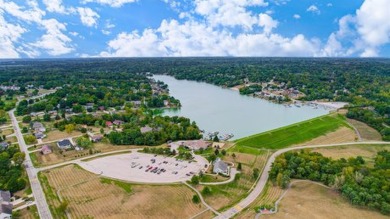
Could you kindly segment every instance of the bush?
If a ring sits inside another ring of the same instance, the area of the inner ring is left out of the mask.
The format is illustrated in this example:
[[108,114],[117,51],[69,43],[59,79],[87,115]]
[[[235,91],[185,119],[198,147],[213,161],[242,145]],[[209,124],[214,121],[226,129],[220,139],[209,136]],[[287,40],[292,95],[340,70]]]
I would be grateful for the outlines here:
[[200,199],[198,195],[193,195],[192,201],[194,201],[192,202],[196,204],[200,203]]

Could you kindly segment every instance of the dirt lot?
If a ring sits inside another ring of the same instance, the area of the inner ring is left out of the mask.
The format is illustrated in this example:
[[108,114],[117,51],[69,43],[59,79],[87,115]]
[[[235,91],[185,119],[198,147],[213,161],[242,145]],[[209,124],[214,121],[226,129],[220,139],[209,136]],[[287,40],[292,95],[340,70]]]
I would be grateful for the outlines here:
[[377,212],[355,207],[351,205],[337,193],[331,190],[309,182],[301,182],[293,185],[280,204],[279,212],[273,215],[265,215],[260,217],[268,219],[289,218],[311,219],[320,218],[378,218],[388,218],[378,212]]
[[357,140],[357,136],[353,129],[352,129],[345,127],[341,127],[335,131],[322,136],[316,138],[304,143],[303,145],[311,145],[330,144],[339,143],[352,142],[356,140]]
[[43,142],[47,142],[52,141],[61,140],[65,138],[68,138],[77,136],[81,136],[82,134],[83,133],[76,131],[71,132],[73,133],[62,132],[58,130],[54,130],[49,132],[48,131],[47,135],[48,136],[43,139]]
[[[131,185],[131,191],[126,191],[123,188],[112,183],[103,183],[98,176],[83,170],[76,166],[68,166],[56,169],[43,173],[54,192],[61,188],[60,195],[69,202],[68,210],[72,218],[188,218],[200,212],[206,208],[198,204],[193,204],[191,199],[194,194],[189,188],[183,185],[149,186],[151,185]],[[59,201],[54,199],[49,199],[49,205],[58,207]],[[55,216],[54,218],[60,218]]]
[[378,131],[364,123],[356,120],[351,119],[347,119],[347,121],[353,125],[359,132],[360,133],[363,140],[375,140],[379,141],[382,140],[381,134]]
[[384,145],[358,145],[356,146],[343,146],[337,147],[323,148],[313,149],[312,151],[321,153],[323,156],[327,157],[331,157],[335,159],[346,158],[346,159],[351,157],[362,156],[366,161],[370,162],[377,153],[378,152],[384,150],[390,150],[390,146]]

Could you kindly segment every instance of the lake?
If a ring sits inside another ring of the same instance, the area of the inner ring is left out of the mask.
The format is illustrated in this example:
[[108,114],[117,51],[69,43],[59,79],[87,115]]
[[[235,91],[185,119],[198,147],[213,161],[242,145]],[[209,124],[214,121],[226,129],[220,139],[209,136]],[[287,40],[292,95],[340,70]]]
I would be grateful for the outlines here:
[[204,133],[218,131],[222,134],[234,134],[233,140],[266,131],[327,114],[329,112],[322,108],[315,109],[309,106],[295,107],[287,107],[281,104],[276,104],[269,101],[258,98],[242,95],[237,91],[201,82],[182,80],[178,80],[173,77],[164,75],[154,75],[153,79],[162,81],[167,84],[170,91],[170,95],[180,100],[182,107],[178,110],[164,110],[163,115],[174,116],[181,116],[189,118],[197,123],[198,126],[206,132]]

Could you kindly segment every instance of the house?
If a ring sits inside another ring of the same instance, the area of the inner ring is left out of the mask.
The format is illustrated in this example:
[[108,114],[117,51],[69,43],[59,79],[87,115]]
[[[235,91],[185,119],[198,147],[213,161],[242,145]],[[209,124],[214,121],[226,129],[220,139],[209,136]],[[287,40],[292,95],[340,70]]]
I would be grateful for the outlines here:
[[103,137],[102,135],[92,135],[94,136],[90,136],[90,140],[95,143],[100,141],[104,138]]
[[106,123],[105,123],[107,127],[112,127],[113,125],[114,124],[110,121],[106,121]]
[[213,163],[213,173],[217,174],[221,174],[227,176],[229,176],[230,172],[229,170],[230,170],[229,166],[223,161],[219,158],[217,158]]
[[70,140],[68,139],[64,139],[64,140],[57,142],[58,149],[59,147],[62,151],[63,150],[71,149],[73,146]]
[[4,141],[5,142],[1,142],[0,145],[0,152],[1,150],[5,150],[9,147],[9,143]]
[[12,214],[12,210],[13,206],[11,202],[11,195],[9,191],[4,191],[0,190],[0,219],[11,219]]
[[142,101],[131,101],[131,103],[132,103],[134,107],[140,107],[142,103]]
[[118,126],[124,123],[124,121],[118,120],[114,120],[113,124],[114,124]]
[[46,135],[45,134],[41,132],[38,132],[33,135],[37,138],[35,139],[42,139],[46,137]]
[[43,147],[42,145],[41,152],[43,155],[44,155],[52,153],[52,151],[49,145],[44,145]]
[[38,122],[34,122],[32,125],[32,127],[35,131],[36,132],[45,132],[46,130],[42,123]]
[[93,109],[94,105],[94,103],[88,103],[83,107],[86,107],[84,108],[88,110],[89,109]]
[[149,126],[143,126],[145,127],[141,127],[140,131],[142,132],[140,133],[145,133],[153,131],[153,130],[154,129]]
[[191,150],[196,151],[200,150],[201,149],[205,150],[206,149],[211,146],[211,142],[206,141],[202,140],[189,140],[187,141],[179,141],[170,143],[169,145],[171,148],[171,150],[177,150],[179,146],[183,146]]

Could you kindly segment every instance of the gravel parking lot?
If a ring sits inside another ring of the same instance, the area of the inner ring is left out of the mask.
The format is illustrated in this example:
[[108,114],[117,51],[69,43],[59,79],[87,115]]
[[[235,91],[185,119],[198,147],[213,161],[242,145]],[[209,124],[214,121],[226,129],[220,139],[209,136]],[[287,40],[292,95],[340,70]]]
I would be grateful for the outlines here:
[[85,169],[96,174],[101,174],[104,176],[132,182],[151,183],[171,183],[189,180],[194,174],[198,174],[200,171],[205,169],[209,164],[207,160],[201,156],[195,155],[195,161],[190,162],[186,161],[176,160],[176,158],[168,157],[157,155],[141,153],[134,151],[133,153],[116,155],[100,158],[85,162],[80,162],[80,166]]

